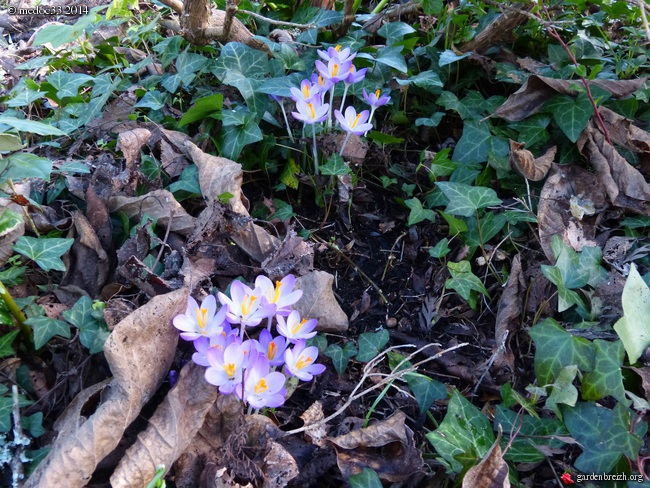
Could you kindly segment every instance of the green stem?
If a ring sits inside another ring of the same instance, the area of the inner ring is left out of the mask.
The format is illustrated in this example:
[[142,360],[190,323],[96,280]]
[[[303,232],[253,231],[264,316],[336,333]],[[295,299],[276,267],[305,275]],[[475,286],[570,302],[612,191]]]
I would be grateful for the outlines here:
[[284,106],[284,103],[281,101],[279,102],[284,119],[286,126],[287,132],[289,136],[292,143],[296,142],[295,141],[292,133]]
[[340,111],[342,115],[344,112],[344,106],[348,90],[350,85],[349,86],[346,82],[345,84],[344,91],[340,107]]
[[389,0],[381,0],[377,5],[372,11],[371,14],[374,15],[375,15],[381,12],[383,8],[387,5],[388,1]]
[[335,85],[334,83],[330,89],[330,95],[329,104],[328,117],[327,126],[328,132],[332,127],[332,112]]
[[343,156],[343,152],[346,145],[350,137],[351,133],[352,132],[347,132],[346,136],[343,143],[339,154],[342,156]]
[[316,135],[315,124],[312,125],[313,145],[313,151],[314,163],[315,175],[318,176],[319,174],[318,153],[316,138]]
[[8,309],[18,324],[20,328],[23,338],[29,347],[33,349],[33,337],[31,328],[25,323],[26,318],[25,316],[17,305],[7,289],[1,281],[0,284],[0,297],[5,303]]

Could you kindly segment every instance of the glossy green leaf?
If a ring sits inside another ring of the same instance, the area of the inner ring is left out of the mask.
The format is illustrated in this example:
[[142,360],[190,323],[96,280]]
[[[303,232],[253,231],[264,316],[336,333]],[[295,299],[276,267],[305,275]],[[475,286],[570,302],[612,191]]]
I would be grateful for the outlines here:
[[6,133],[2,133],[0,136],[0,152],[5,152],[16,151],[21,149],[26,146],[22,142],[21,138],[14,134]]
[[[440,93],[441,89],[444,85],[438,74],[429,70],[421,72],[414,76],[404,80],[396,79],[397,83],[401,86],[407,86],[412,84],[433,93]],[[435,119],[431,118],[431,123],[436,125],[430,125],[433,126],[437,126],[445,113],[437,111]],[[420,124],[424,126],[429,124]]]
[[0,117],[0,124],[5,124],[18,130],[21,131],[29,132],[40,135],[51,135],[58,136],[65,135],[65,133],[55,127],[42,122],[24,119],[4,115]]
[[46,237],[35,238],[24,236],[20,236],[14,246],[14,250],[32,260],[45,271],[57,270],[58,271],[65,271],[65,265],[60,258],[67,252],[74,242],[73,238],[44,238]]
[[[12,427],[12,411],[14,402],[9,389],[5,394],[5,396],[0,396],[0,433],[6,433],[10,431]],[[20,408],[33,404],[33,402],[27,399],[21,394],[18,395]]]
[[[617,403],[613,410],[608,409],[593,402],[578,402],[575,407],[562,407],[564,422],[571,435],[580,445],[583,451],[581,455],[575,460],[575,467],[584,473],[608,473],[612,471],[623,454],[631,459],[636,459],[639,450],[643,442],[638,434],[630,432],[631,411],[621,403]],[[647,429],[647,424],[641,421],[639,427],[642,432],[636,431],[643,435]]]
[[352,358],[357,354],[357,350],[352,342],[347,342],[343,348],[335,343],[328,346],[324,353],[327,357],[331,358],[333,364],[338,374],[342,375],[345,371],[350,360]]
[[622,303],[624,316],[613,326],[623,343],[631,364],[636,362],[650,344],[650,289],[638,272],[633,262],[622,295]]
[[[500,156],[506,156],[509,152],[509,146],[506,140],[491,133],[489,121],[480,122],[479,120],[467,119],[464,124],[463,133],[456,146],[452,158],[455,162],[469,164],[486,162],[490,153]],[[475,114],[475,110],[468,115]]]
[[478,463],[487,453],[495,440],[494,434],[490,420],[475,406],[462,396],[458,391],[454,389],[444,420],[437,429],[425,435],[441,457],[450,464],[453,472],[458,473]]
[[596,339],[593,343],[595,347],[595,361],[593,371],[584,374],[581,383],[582,398],[585,400],[599,400],[607,396],[611,396],[623,403],[628,403],[625,394],[625,389],[623,383],[622,366],[625,354],[625,349],[622,341],[615,341],[613,342]]
[[276,210],[273,214],[269,216],[269,220],[277,218],[284,221],[296,216],[292,206],[286,202],[279,199],[274,198],[273,201]]
[[583,372],[593,371],[595,358],[595,348],[591,342],[584,338],[574,337],[551,318],[547,318],[530,329],[529,334],[535,343],[535,370],[539,385],[548,385],[554,382],[563,368],[567,366],[575,365]]
[[477,209],[500,205],[503,201],[498,198],[495,191],[491,188],[471,186],[463,183],[447,182],[437,182],[436,184],[449,200],[447,207],[444,212],[454,215],[467,217],[474,216]]
[[304,77],[304,75],[300,73],[292,73],[287,76],[264,79],[261,84],[257,88],[257,92],[272,95],[287,97],[291,96],[290,88],[299,86]]
[[401,46],[393,46],[389,47],[384,47],[377,52],[375,60],[380,63],[395,69],[405,74],[408,70],[404,56],[401,54],[402,48]]
[[424,208],[421,203],[419,199],[414,197],[415,198],[408,199],[404,201],[405,205],[410,208],[410,212],[407,224],[411,226],[426,220],[430,221],[435,222],[436,213],[432,210]]
[[446,399],[448,395],[446,386],[442,383],[419,373],[406,373],[404,377],[411,391],[416,399],[421,414],[425,413],[437,400]]
[[19,329],[12,331],[7,333],[0,337],[0,359],[8,356],[14,356],[15,352],[12,345],[16,337],[20,331]]
[[68,73],[64,71],[57,70],[46,77],[47,81],[57,90],[57,98],[62,99],[66,97],[76,97],[80,87],[94,80],[94,77],[81,73]]
[[351,173],[351,169],[346,165],[344,160],[338,153],[334,153],[329,158],[326,163],[320,167],[320,174],[328,176],[343,176]]
[[351,488],[382,488],[383,486],[381,481],[379,477],[375,471],[369,468],[365,467],[360,473],[353,475],[348,478],[348,482]]
[[79,329],[79,337],[82,344],[87,348],[91,354],[101,352],[104,343],[110,334],[103,319],[97,318],[93,310],[93,302],[88,297],[84,296],[78,300],[72,308],[63,312],[62,315],[64,319]]
[[244,107],[238,107],[238,109],[223,111],[223,127],[221,133],[223,142],[222,151],[222,156],[231,159],[236,160],[244,147],[249,144],[262,140],[263,136],[254,116]]
[[368,332],[360,334],[358,341],[358,353],[356,359],[361,362],[367,362],[375,358],[380,351],[385,347],[389,340],[389,335],[388,331],[383,329],[377,332]]
[[555,380],[551,386],[551,392],[546,401],[545,407],[555,412],[557,416],[561,418],[561,413],[558,407],[559,403],[574,406],[578,399],[578,389],[572,384],[578,373],[578,367],[575,365],[570,365],[562,368],[559,372]]
[[204,68],[208,62],[208,58],[200,54],[192,53],[186,50],[177,55],[175,62],[176,73],[161,83],[161,86],[171,93],[175,92],[180,84],[186,87],[190,85],[200,70]]
[[401,41],[404,37],[406,35],[416,32],[416,30],[409,24],[397,21],[395,22],[389,22],[380,27],[376,34],[378,34],[386,39],[386,45],[391,46],[397,42]]
[[263,51],[251,48],[239,42],[230,42],[223,47],[214,69],[214,74],[225,83],[230,84],[242,78],[262,78],[269,73],[270,68],[267,54]]
[[29,416],[22,416],[21,419],[22,428],[28,430],[33,438],[37,438],[44,434],[46,431],[42,424],[43,418],[43,412],[37,412],[36,414]]
[[4,236],[20,226],[23,221],[22,215],[14,211],[9,208],[5,208],[0,217],[0,236]]
[[447,255],[451,250],[448,245],[449,241],[446,237],[442,239],[436,245],[429,250],[430,256],[439,259]]
[[199,98],[185,113],[179,122],[179,127],[182,127],[188,124],[202,120],[208,117],[220,116],[223,104],[223,94],[219,93]]
[[476,297],[471,293],[474,291],[489,296],[489,295],[484,285],[481,281],[472,271],[469,261],[464,260],[459,262],[448,262],[447,266],[452,277],[446,280],[445,284],[446,288],[456,291],[457,293],[469,303],[473,309],[476,305]]
[[448,65],[468,57],[472,53],[464,53],[460,55],[456,54],[453,50],[448,49],[440,54],[438,65],[441,67]]
[[443,0],[423,0],[422,5],[423,12],[427,15],[435,15],[435,16],[439,15],[442,10],[443,6]]
[[545,109],[552,113],[555,121],[569,139],[575,143],[582,132],[587,125],[594,112],[593,106],[584,92],[580,92],[576,98],[566,95],[556,95],[544,105]]
[[65,322],[44,316],[29,317],[25,322],[26,324],[31,326],[33,330],[34,342],[34,347],[37,350],[44,346],[50,339],[56,335],[69,339],[71,336],[70,326]]
[[163,93],[158,90],[153,90],[147,92],[134,106],[134,108],[149,108],[156,111],[162,109],[165,105],[168,95]]

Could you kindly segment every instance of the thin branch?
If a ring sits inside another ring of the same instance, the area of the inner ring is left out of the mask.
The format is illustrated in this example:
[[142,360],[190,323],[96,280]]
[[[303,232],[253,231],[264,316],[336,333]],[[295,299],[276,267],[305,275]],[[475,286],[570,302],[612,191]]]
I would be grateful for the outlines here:
[[[599,123],[603,131],[604,136],[609,144],[613,145],[607,128],[601,116],[590,89],[589,83],[585,77],[579,76],[585,88],[587,96],[594,109],[594,112]],[[560,43],[576,68],[580,65],[568,46],[561,37],[553,25],[547,25],[546,29],[549,34]],[[550,22],[552,21],[549,11],[546,6],[547,5],[541,4],[547,17]]]
[[169,7],[176,12],[176,13],[181,14],[183,9],[183,4],[181,1],[177,0],[160,0],[160,4],[161,3]]
[[646,33],[646,37],[648,38],[648,41],[650,41],[650,25],[649,25],[645,8],[647,7],[645,0],[636,0],[636,2],[640,10],[642,21],[643,26]]
[[224,22],[223,27],[223,39],[228,39],[230,34],[231,29],[233,20],[238,9],[239,0],[228,0],[226,8],[226,13]]
[[30,440],[23,434],[20,415],[20,402],[17,385],[13,384],[12,387],[13,407],[12,412],[14,426],[13,430],[15,450],[11,461],[12,477],[12,486],[17,487],[21,485],[21,481],[24,480],[24,467],[23,463],[25,447],[30,444]]
[[273,25],[277,25],[287,27],[295,28],[305,30],[317,27],[315,24],[301,24],[290,22],[283,21],[269,18],[254,12],[242,9],[239,9],[239,12],[250,16],[256,19]]
[[367,378],[379,375],[371,372],[377,364],[390,352],[396,349],[407,347],[415,347],[410,345],[394,346],[384,351],[365,365],[362,376],[345,403],[334,413],[319,421],[284,433],[285,436],[304,432],[318,427],[325,424],[340,415],[357,399],[362,397],[375,390],[383,387],[388,383],[402,377],[406,374],[415,371],[418,367],[443,355],[448,352],[467,346],[469,343],[462,343],[444,350],[415,364],[399,371],[399,367],[407,362],[422,351],[437,344],[430,343],[423,346],[402,360],[391,374],[387,375],[374,385],[363,390],[357,393]]

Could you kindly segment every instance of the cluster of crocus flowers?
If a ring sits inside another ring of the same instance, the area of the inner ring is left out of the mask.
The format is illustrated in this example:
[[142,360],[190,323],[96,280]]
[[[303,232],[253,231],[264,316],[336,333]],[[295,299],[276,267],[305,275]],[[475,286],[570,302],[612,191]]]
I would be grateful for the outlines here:
[[[316,124],[324,123],[329,130],[332,126],[333,117],[338,122],[341,129],[347,133],[339,154],[342,154],[351,134],[364,135],[372,128],[372,118],[376,109],[388,103],[390,97],[379,89],[369,95],[363,89],[363,100],[370,106],[370,110],[357,111],[353,106],[345,106],[348,91],[351,86],[364,80],[367,72],[366,68],[357,69],[353,62],[357,55],[348,48],[343,48],[339,45],[324,50],[317,50],[320,59],[315,62],[316,72],[312,74],[310,79],[304,79],[299,86],[290,89],[292,99],[295,103],[295,111],[291,112],[295,119],[303,122],[303,137],[305,127],[309,125],[312,129],[314,164],[315,174],[319,174],[318,159],[318,153],[316,145]],[[336,85],[343,82],[343,93],[339,109],[333,109]],[[286,118],[283,102],[279,100],[289,133],[293,141],[293,137]]]
[[[205,378],[208,383],[218,387],[222,394],[234,394],[254,409],[279,407],[284,404],[286,393],[285,383],[288,377],[293,376],[303,381],[310,381],[314,376],[324,371],[325,365],[314,363],[318,357],[318,348],[306,345],[306,341],[315,335],[316,319],[303,319],[292,307],[302,296],[302,291],[294,290],[295,280],[294,275],[288,275],[281,280],[274,282],[263,276],[258,276],[253,288],[237,280],[233,281],[230,287],[230,296],[218,292],[219,309],[214,295],[209,295],[199,304],[194,298],[189,297],[186,312],[173,318],[173,325],[181,331],[181,338],[193,342],[195,349],[192,359],[196,364],[206,367]],[[248,332],[261,325],[266,327],[254,338]],[[274,323],[277,335],[273,336],[272,331]]]

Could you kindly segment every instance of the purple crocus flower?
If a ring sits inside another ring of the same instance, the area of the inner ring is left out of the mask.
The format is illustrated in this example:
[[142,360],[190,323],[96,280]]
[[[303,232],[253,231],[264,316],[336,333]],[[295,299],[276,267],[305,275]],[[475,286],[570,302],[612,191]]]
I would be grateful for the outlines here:
[[317,73],[313,73],[311,76],[312,83],[316,84],[320,87],[321,100],[322,102],[326,101],[323,98],[332,86],[332,82],[328,79]]
[[219,387],[219,391],[223,394],[231,394],[242,381],[243,375],[243,371],[248,365],[248,358],[242,345],[237,343],[232,343],[223,351],[213,348],[208,351],[206,355],[210,366],[206,369],[205,376],[206,381],[211,384]]
[[378,89],[374,92],[370,94],[367,93],[365,89],[363,89],[363,97],[365,102],[373,108],[377,108],[386,104],[387,104],[390,99],[389,95],[382,95],[380,89]]
[[337,60],[342,63],[348,61],[352,61],[356,57],[356,53],[351,53],[351,50],[348,48],[343,48],[340,44],[335,47],[329,47],[327,51],[321,50],[317,50],[318,55],[326,62],[328,62],[333,59]]
[[356,110],[351,106],[346,108],[344,116],[339,110],[335,110],[334,114],[344,131],[357,135],[361,135],[363,134],[372,128],[372,124],[367,123],[369,115],[369,111],[365,110],[357,114]]
[[257,326],[263,319],[273,315],[276,309],[275,304],[263,304],[258,293],[236,279],[231,285],[230,292],[231,298],[220,292],[218,293],[219,301],[229,308],[226,316],[228,321],[232,324],[241,324],[241,331],[242,337],[245,326],[251,327]]
[[313,364],[318,356],[318,350],[316,346],[305,347],[307,342],[303,339],[298,341],[294,347],[285,351],[285,369],[289,374],[298,378],[303,381],[309,381],[313,379],[313,376],[321,373],[325,370],[325,366],[321,364]]
[[282,373],[278,372],[270,372],[270,367],[269,360],[263,355],[259,353],[250,364],[246,371],[244,383],[238,386],[236,390],[237,396],[245,401],[254,408],[259,409],[265,407],[275,408],[283,405],[286,393],[284,386],[286,379]]
[[188,305],[185,314],[180,314],[174,317],[172,321],[174,326],[181,331],[180,337],[188,341],[193,341],[201,337],[208,337],[216,335],[220,333],[228,311],[228,307],[224,306],[217,313],[217,305],[214,295],[208,295],[199,306],[194,298],[188,296]]
[[292,112],[292,114],[296,119],[301,121],[306,124],[313,124],[317,122],[323,122],[327,117],[329,109],[329,104],[323,104],[317,99],[313,99],[312,101],[308,102],[300,100],[296,103],[296,112]]
[[279,281],[275,281],[275,286],[270,279],[262,275],[258,276],[255,281],[256,289],[260,289],[262,300],[268,303],[273,303],[277,305],[276,315],[288,316],[291,311],[291,305],[294,305],[302,296],[302,290],[294,290],[295,282],[295,275],[289,274]]
[[287,345],[285,337],[281,336],[273,338],[271,334],[267,329],[263,329],[259,337],[256,345],[259,352],[266,356],[271,366],[281,366],[284,362],[284,355]]
[[342,62],[337,59],[331,58],[326,66],[322,61],[318,60],[315,63],[316,68],[323,77],[330,80],[334,84],[344,79],[349,72],[351,64],[352,65],[351,61]]
[[297,310],[293,310],[286,319],[280,315],[276,316],[277,320],[277,329],[278,333],[287,338],[291,342],[295,343],[302,339],[308,339],[315,336],[317,333],[314,329],[317,324],[317,319],[301,319],[300,314]]
[[301,82],[300,88],[292,87],[290,89],[292,99],[297,102],[297,101],[302,100],[306,102],[310,102],[314,97],[320,93],[320,87],[318,83],[314,83],[307,79],[306,79]]
[[365,77],[368,68],[363,68],[358,71],[353,64],[349,69],[348,75],[343,80],[347,85],[351,85],[362,81]]
[[209,366],[209,362],[207,356],[207,352],[212,348],[223,351],[231,344],[236,342],[241,344],[241,340],[238,336],[238,331],[231,329],[229,324],[227,322],[223,331],[219,334],[210,338],[202,337],[193,342],[196,351],[192,356],[192,361],[197,364],[203,366]]

